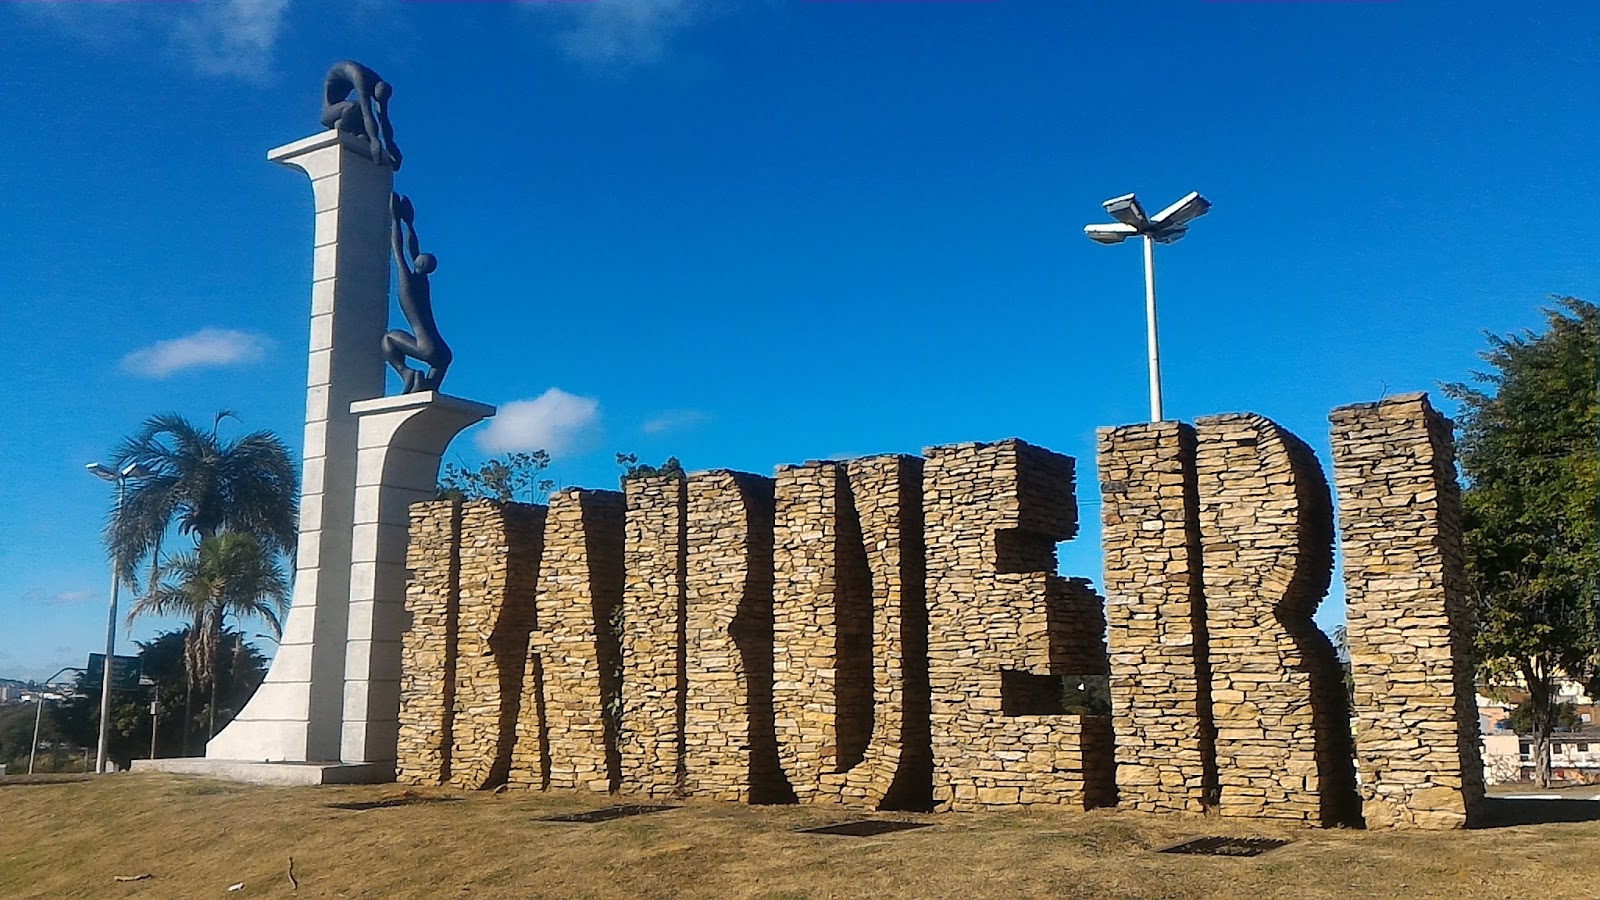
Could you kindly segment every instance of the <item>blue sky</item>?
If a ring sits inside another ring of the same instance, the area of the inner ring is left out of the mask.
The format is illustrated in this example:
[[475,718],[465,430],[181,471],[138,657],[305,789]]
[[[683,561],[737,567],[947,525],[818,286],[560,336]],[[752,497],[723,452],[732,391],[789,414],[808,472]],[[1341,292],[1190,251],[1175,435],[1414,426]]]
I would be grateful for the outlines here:
[[[97,539],[109,491],[82,470],[152,413],[173,410],[205,422],[222,407],[301,445],[312,200],[302,175],[267,164],[265,151],[318,131],[320,78],[333,59],[357,57],[395,83],[394,120],[424,247],[441,259],[433,290],[441,329],[456,351],[448,392],[502,405],[501,423],[464,434],[452,453],[470,463],[487,447],[550,446],[561,483],[615,487],[614,452],[768,473],[778,463],[1015,436],[1079,457],[1085,530],[1061,549],[1063,571],[1100,580],[1092,468],[1094,428],[1142,420],[1147,406],[1139,250],[1092,245],[1080,232],[1108,196],[1135,190],[1154,208],[1197,188],[1217,204],[1182,243],[1158,252],[1167,414],[1182,418],[1250,409],[1278,420],[1326,455],[1329,409],[1467,376],[1488,331],[1534,327],[1549,293],[1596,297],[1596,72],[1600,11],[1586,3],[1388,2],[838,2],[679,0],[497,3],[204,0],[190,3],[0,3],[0,246],[7,262],[0,325],[11,427],[0,453],[0,676],[45,676],[103,643],[107,566]],[[1318,619],[1329,626],[1343,613],[1335,595]]]

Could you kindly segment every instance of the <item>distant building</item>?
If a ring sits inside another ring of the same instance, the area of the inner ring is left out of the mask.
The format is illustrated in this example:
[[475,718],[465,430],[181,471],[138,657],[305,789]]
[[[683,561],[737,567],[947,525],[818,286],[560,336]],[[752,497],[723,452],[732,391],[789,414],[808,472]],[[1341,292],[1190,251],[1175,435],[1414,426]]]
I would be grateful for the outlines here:
[[[1519,686],[1496,691],[1505,699],[1497,699],[1478,694],[1477,703],[1486,782],[1491,785],[1532,780],[1534,768],[1532,735],[1519,735],[1511,729],[1509,718],[1513,710],[1527,698],[1526,692]],[[1556,701],[1574,706],[1580,725],[1577,729],[1553,731],[1551,738],[1551,777],[1557,780],[1582,783],[1600,783],[1600,707],[1592,697],[1587,696],[1578,682],[1565,680],[1557,683]]]
[[1496,733],[1484,733],[1482,737],[1482,746],[1485,780],[1487,784],[1502,784],[1515,783],[1523,780],[1523,768],[1526,757],[1522,756],[1520,739],[1516,734],[1507,731]]

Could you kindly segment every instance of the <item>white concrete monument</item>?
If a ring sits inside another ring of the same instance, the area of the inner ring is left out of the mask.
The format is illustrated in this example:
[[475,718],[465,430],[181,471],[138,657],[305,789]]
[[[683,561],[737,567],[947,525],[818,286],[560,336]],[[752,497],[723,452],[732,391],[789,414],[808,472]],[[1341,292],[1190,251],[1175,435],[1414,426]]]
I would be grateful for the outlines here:
[[391,169],[372,161],[366,140],[331,130],[269,152],[269,160],[304,171],[310,177],[315,201],[315,230],[304,465],[294,595],[279,649],[263,684],[237,718],[207,744],[205,761],[153,761],[159,769],[206,772],[269,782],[384,781],[393,779],[399,699],[400,641],[406,627],[404,601],[408,503],[433,497],[442,452],[459,431],[496,412],[492,407],[428,391],[384,398],[385,364],[380,347],[389,314]]

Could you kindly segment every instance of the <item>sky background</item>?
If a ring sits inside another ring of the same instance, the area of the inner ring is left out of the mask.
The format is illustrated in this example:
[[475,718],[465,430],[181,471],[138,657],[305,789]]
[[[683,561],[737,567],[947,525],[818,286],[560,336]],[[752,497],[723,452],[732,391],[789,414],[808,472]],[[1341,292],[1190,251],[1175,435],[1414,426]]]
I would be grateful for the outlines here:
[[[267,164],[265,151],[319,131],[321,78],[332,60],[359,58],[396,86],[392,113],[423,246],[441,260],[432,285],[441,330],[456,352],[447,391],[501,406],[502,416],[459,437],[449,458],[471,464],[490,449],[548,447],[560,484],[615,488],[615,452],[770,474],[776,464],[1014,436],[1078,457],[1083,532],[1060,549],[1063,573],[1100,580],[1093,430],[1147,416],[1141,261],[1136,244],[1102,248],[1081,235],[1109,196],[1136,190],[1152,211],[1197,188],[1216,204],[1181,244],[1157,250],[1167,416],[1183,418],[1248,409],[1279,421],[1327,457],[1329,410],[1419,388],[1430,391],[1475,369],[1483,334],[1539,326],[1550,293],[1597,298],[1600,6],[1587,3],[1390,2],[801,2],[797,0],[575,0],[541,3],[205,1],[149,3],[0,2],[0,343],[11,411],[0,451],[0,677],[43,677],[103,646],[108,565],[98,538],[111,489],[83,471],[152,414],[173,410],[200,422],[231,408],[225,435],[266,427],[301,449],[311,258],[311,192],[303,174]],[[1343,618],[1338,581],[1317,619],[1328,629]],[[140,640],[171,624],[150,620],[131,629]]]

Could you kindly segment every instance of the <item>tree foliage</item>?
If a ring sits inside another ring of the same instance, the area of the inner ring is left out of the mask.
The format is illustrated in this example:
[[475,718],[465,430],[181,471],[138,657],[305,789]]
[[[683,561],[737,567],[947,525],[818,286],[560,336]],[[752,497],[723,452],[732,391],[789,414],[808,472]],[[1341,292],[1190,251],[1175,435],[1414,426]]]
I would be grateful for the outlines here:
[[552,459],[544,449],[531,452],[508,453],[503,457],[492,457],[475,469],[447,462],[438,480],[437,492],[440,499],[470,500],[487,499],[503,502],[544,502],[555,483],[545,475]]
[[617,465],[624,469],[620,480],[625,484],[628,479],[639,477],[666,477],[682,480],[687,478],[687,474],[677,457],[671,455],[659,466],[640,463],[636,454],[617,452],[616,457]]
[[1461,402],[1458,430],[1459,461],[1468,486],[1463,494],[1463,521],[1467,571],[1478,614],[1476,644],[1485,676],[1494,681],[1518,675],[1531,695],[1540,780],[1548,781],[1548,736],[1554,720],[1555,681],[1562,676],[1593,682],[1600,667],[1600,610],[1600,451],[1600,309],[1576,298],[1562,297],[1546,313],[1545,331],[1489,337],[1490,348],[1481,355],[1491,370],[1474,374],[1475,387],[1460,383],[1445,385],[1445,393]]
[[[220,727],[232,719],[253,694],[265,676],[266,660],[238,631],[227,629],[217,643],[225,663],[217,666],[217,690],[209,703],[197,710],[188,709],[187,652],[191,640],[188,627],[160,633],[150,641],[138,642],[141,676],[152,683],[132,691],[113,691],[107,755],[120,766],[150,755],[152,724],[157,725],[156,752],[158,756],[185,755],[186,736],[202,729],[214,717]],[[101,685],[96,673],[86,672],[78,675],[72,697],[48,708],[45,717],[47,729],[54,728],[59,742],[91,748],[97,744]],[[158,707],[154,721],[150,709],[152,701]]]
[[[1507,718],[1510,729],[1519,734],[1530,734],[1538,728],[1537,713],[1531,701],[1525,700],[1514,708]],[[1552,707],[1550,714],[1552,728],[1568,730],[1579,727],[1582,723],[1574,704],[1565,702],[1556,702]]]
[[[33,742],[34,729],[39,712],[35,702],[0,704],[0,764],[7,766],[7,775],[26,773]],[[40,727],[40,744],[45,748],[37,754],[38,771],[57,771],[63,755],[57,749],[62,740],[53,716],[47,714],[37,721]]]
[[214,735],[227,617],[263,619],[275,637],[281,634],[281,622],[289,603],[288,582],[274,559],[252,535],[224,531],[204,538],[195,551],[172,556],[159,570],[154,587],[134,603],[128,615],[129,622],[142,615],[179,616],[193,622],[187,634],[184,658],[187,688],[208,693],[212,725],[209,732]]
[[292,554],[297,538],[298,473],[284,442],[270,431],[257,430],[235,440],[222,439],[218,432],[223,419],[235,417],[231,411],[221,411],[207,430],[172,412],[151,417],[115,450],[113,460],[118,469],[136,461],[152,473],[150,477],[129,481],[120,518],[114,505],[109,514],[105,531],[106,544],[120,562],[120,576],[137,589],[136,571],[147,563],[153,575],[160,562],[162,542],[172,527],[198,541],[224,530],[251,535],[270,553]]

